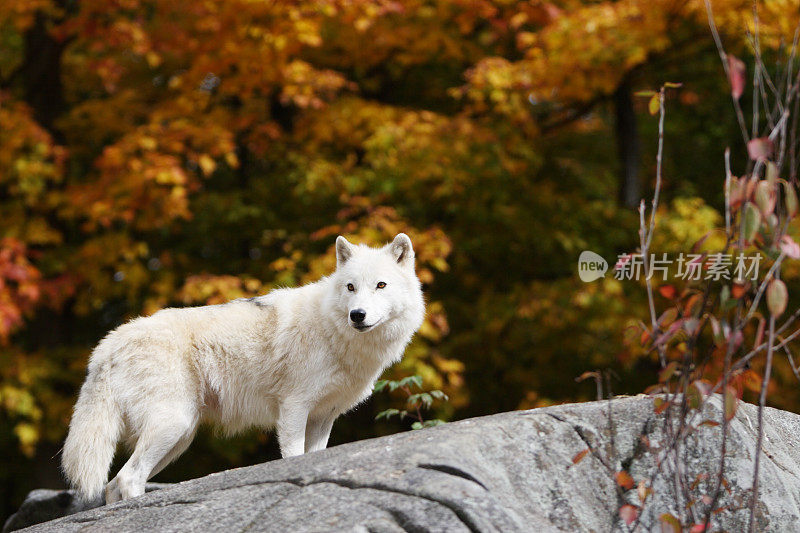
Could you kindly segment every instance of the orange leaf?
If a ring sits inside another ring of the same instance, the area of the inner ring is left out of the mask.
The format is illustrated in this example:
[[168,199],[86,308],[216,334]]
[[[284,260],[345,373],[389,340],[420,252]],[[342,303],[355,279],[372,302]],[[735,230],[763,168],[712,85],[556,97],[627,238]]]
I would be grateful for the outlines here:
[[731,293],[734,299],[738,299],[745,295],[749,287],[749,283],[741,283],[735,282],[732,287]]
[[615,475],[615,479],[618,485],[627,490],[631,489],[634,485],[634,481],[630,474],[623,470],[620,470]]
[[587,448],[577,453],[572,459],[572,463],[575,464],[579,463],[588,454],[590,450]]

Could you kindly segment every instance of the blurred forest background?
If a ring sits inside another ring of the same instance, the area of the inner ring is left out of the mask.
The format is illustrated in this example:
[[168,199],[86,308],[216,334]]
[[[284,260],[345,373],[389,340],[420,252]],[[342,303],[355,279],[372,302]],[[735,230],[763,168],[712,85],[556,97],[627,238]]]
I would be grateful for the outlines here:
[[[624,345],[625,328],[645,313],[645,297],[640,285],[607,278],[587,285],[577,278],[577,255],[588,248],[613,261],[638,246],[636,204],[652,190],[658,125],[636,91],[682,81],[683,88],[669,92],[665,163],[666,197],[654,252],[681,252],[719,222],[726,145],[738,162],[747,157],[702,0],[439,0],[308,0],[3,0],[0,13],[0,518],[13,511],[30,488],[62,486],[57,457],[91,348],[108,331],[131,317],[164,307],[215,303],[314,280],[334,269],[334,236],[379,245],[404,230],[412,236],[428,301],[428,318],[403,360],[387,377],[421,374],[428,386],[445,390],[452,400],[435,414],[451,419],[595,397],[594,383],[574,381],[584,371],[611,367],[615,393],[637,393],[656,380],[657,362]],[[259,432],[223,441],[206,432],[157,481],[179,480],[278,456],[273,437]],[[767,59],[791,42],[800,11],[797,0],[761,1],[761,39]],[[747,33],[754,19],[750,0],[712,1],[726,48],[752,65]],[[406,423],[373,421],[375,414],[396,400],[383,394],[337,422],[332,444],[408,429]],[[788,367],[776,363],[773,405],[800,411],[800,391]],[[749,89],[742,99],[746,113],[753,100]]]

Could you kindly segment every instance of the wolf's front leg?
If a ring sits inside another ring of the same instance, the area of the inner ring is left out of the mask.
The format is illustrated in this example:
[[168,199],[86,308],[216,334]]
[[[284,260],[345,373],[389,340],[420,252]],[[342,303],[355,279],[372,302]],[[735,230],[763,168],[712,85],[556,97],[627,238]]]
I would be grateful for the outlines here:
[[303,454],[305,449],[305,434],[309,411],[309,409],[304,402],[294,402],[286,401],[280,407],[279,415],[277,423],[277,430],[281,453],[284,458]]

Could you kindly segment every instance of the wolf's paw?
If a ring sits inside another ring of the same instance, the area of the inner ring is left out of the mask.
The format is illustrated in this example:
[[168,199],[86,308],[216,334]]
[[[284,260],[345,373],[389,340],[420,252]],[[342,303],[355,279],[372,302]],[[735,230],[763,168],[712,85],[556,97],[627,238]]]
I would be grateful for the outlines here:
[[122,496],[119,487],[119,483],[117,477],[115,477],[106,485],[105,490],[105,501],[107,505],[121,500]]
[[144,494],[145,490],[145,482],[134,476],[125,476],[123,471],[117,476],[118,480],[118,490],[120,495],[120,499],[124,499],[133,498]]

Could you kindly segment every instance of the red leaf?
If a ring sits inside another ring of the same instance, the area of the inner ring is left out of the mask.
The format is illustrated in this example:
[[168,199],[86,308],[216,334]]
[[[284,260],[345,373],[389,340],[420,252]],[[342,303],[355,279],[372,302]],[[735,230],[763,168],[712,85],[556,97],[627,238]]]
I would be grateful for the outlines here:
[[677,293],[675,287],[671,285],[663,285],[658,288],[659,293],[665,298],[670,299],[674,299]]
[[752,160],[767,159],[772,155],[774,146],[772,141],[766,137],[761,138],[756,138],[749,141],[747,145],[747,149],[749,156]]
[[746,68],[744,62],[732,55],[728,55],[727,60],[728,60],[729,80],[731,87],[731,93],[734,98],[738,100],[743,95],[745,84],[745,78]]
[[619,510],[619,515],[622,520],[629,526],[637,519],[638,515],[638,508],[629,504],[621,506]]
[[619,257],[617,262],[614,267],[615,271],[620,269],[633,258],[633,254],[626,254]]
[[690,533],[702,533],[706,531],[706,525],[704,524],[695,524],[689,529]]
[[789,235],[785,235],[781,237],[779,246],[782,252],[787,256],[793,259],[800,259],[800,247]]
[[726,340],[733,346],[734,352],[742,344],[743,340],[743,335],[741,330],[735,330],[734,332],[730,332]]

